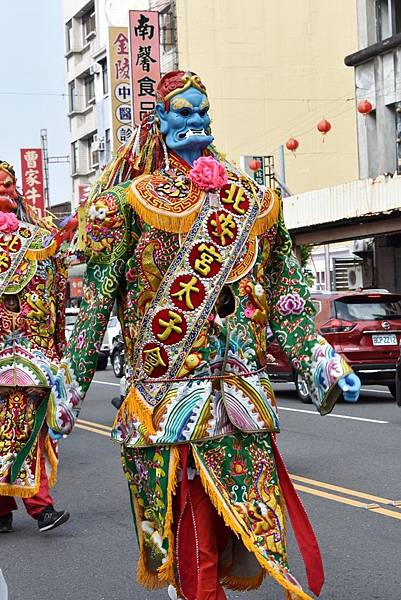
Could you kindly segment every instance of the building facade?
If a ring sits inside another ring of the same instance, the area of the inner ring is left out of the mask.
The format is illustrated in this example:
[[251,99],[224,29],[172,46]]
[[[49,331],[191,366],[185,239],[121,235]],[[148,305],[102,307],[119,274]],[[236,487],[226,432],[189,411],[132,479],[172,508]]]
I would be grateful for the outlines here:
[[128,10],[157,10],[160,14],[159,18],[161,35],[161,67],[164,72],[177,67],[174,3],[164,0],[89,0],[64,0],[63,12],[64,17],[67,101],[70,141],[71,186],[72,205],[76,206],[87,192],[88,187],[97,177],[101,168],[110,160],[112,151],[112,131],[109,52],[108,43],[109,38],[108,33],[109,27],[128,27]]
[[358,116],[358,136],[359,172],[361,178],[374,177],[388,173],[392,174],[401,173],[401,0],[357,0],[358,51],[345,57],[345,64],[355,68],[356,101],[367,100],[372,104],[372,111],[368,114]]

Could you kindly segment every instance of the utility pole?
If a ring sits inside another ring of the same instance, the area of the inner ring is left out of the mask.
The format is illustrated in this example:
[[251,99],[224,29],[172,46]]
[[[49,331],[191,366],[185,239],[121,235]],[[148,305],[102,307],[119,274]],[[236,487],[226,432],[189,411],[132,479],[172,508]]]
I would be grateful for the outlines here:
[[43,155],[44,171],[45,185],[44,189],[45,197],[45,204],[47,209],[51,208],[50,207],[50,200],[49,177],[49,163],[67,163],[71,160],[68,155],[60,156],[53,156],[49,157],[48,152],[48,146],[47,129],[45,128],[40,130],[41,144],[42,151]]

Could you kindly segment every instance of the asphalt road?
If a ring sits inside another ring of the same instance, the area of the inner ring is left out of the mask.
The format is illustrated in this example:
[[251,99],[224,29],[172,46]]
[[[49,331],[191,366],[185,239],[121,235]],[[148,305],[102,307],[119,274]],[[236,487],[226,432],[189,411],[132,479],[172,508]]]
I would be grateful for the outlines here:
[[[370,388],[355,405],[340,402],[332,416],[320,417],[311,405],[301,405],[291,386],[277,385],[276,389],[281,410],[282,431],[279,437],[279,446],[318,536],[325,564],[326,583],[320,596],[322,600],[401,600],[401,509],[390,502],[401,501],[401,411],[385,388]],[[74,433],[61,443],[61,464],[54,498],[56,506],[70,510],[71,518],[67,524],[49,533],[39,533],[35,522],[27,516],[22,506],[15,516],[16,533],[0,536],[0,566],[8,583],[10,600],[167,600],[166,590],[150,591],[141,589],[135,582],[136,543],[126,484],[121,471],[118,448],[110,442],[107,431],[116,415],[109,399],[118,393],[118,382],[110,369],[97,372]],[[261,589],[252,593],[228,593],[228,599],[283,600],[283,592],[267,579]],[[291,533],[289,539],[290,564],[296,577],[305,585],[304,571]]]

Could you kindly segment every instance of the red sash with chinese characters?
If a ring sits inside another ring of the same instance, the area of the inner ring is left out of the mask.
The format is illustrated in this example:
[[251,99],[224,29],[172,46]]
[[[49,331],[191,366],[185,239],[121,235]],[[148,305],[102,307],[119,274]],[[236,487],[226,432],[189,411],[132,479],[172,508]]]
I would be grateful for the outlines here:
[[13,280],[13,278],[25,255],[39,228],[29,223],[19,222],[18,230],[11,232],[0,232],[0,298],[9,285]]
[[256,194],[250,194],[239,181],[225,185],[219,193],[206,193],[203,204],[179,251],[173,260],[142,322],[134,355],[134,386],[151,410],[161,401],[179,372],[201,330],[248,239],[259,213],[259,206]]

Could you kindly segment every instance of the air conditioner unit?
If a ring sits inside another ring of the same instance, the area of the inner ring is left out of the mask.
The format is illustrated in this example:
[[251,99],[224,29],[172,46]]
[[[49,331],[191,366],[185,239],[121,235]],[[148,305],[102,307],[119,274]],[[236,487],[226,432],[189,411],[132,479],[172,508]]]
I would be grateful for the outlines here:
[[347,274],[348,288],[351,289],[363,288],[363,271],[362,266],[358,265],[353,266],[347,269]]
[[364,254],[372,251],[372,238],[365,238],[367,239],[356,240],[353,242],[352,251],[355,254]]
[[102,68],[100,64],[96,62],[89,67],[89,71],[90,75],[100,74],[102,70]]

